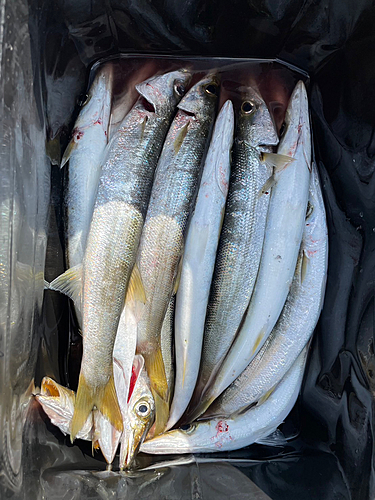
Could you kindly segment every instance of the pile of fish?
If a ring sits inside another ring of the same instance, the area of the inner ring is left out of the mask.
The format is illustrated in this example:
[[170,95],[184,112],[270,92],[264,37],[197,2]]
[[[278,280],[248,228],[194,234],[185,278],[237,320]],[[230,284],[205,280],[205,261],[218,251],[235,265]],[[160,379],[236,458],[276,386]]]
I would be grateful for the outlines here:
[[[298,82],[290,98],[280,139],[268,109],[255,84],[241,87],[241,103],[236,107],[227,99],[216,116],[220,98],[220,73],[211,73],[200,79],[183,69],[155,76],[135,85],[121,100],[113,102],[113,66],[107,64],[98,71],[77,121],[61,165],[68,163],[69,175],[66,198],[66,241],[68,270],[49,284],[49,288],[66,294],[72,299],[83,336],[83,354],[77,394],[45,376],[37,398],[52,422],[73,439],[91,440],[111,464],[120,443],[120,469],[131,467],[138,450],[148,453],[184,453],[239,449],[255,442],[268,442],[295,404],[301,385],[309,342],[320,314],[325,290],[328,246],[325,212],[317,170],[312,162],[308,104],[304,83]],[[134,89],[138,97],[133,105]]]

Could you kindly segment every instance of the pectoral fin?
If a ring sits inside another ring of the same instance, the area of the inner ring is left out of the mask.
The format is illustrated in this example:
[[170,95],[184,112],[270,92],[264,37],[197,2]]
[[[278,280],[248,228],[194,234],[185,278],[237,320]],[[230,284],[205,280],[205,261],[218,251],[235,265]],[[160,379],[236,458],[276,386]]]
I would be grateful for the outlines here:
[[302,284],[306,276],[310,264],[310,260],[305,251],[304,250],[302,254],[301,273],[301,284]]
[[139,269],[137,265],[135,264],[130,278],[125,299],[125,302],[132,301],[138,301],[144,304],[146,303],[146,295]]
[[64,152],[60,165],[60,169],[62,169],[64,166],[69,160],[71,155],[77,146],[75,141],[72,139],[69,143]]
[[278,154],[272,153],[261,153],[261,161],[269,167],[274,168],[276,173],[281,171],[285,169],[291,163],[296,160],[290,156]]
[[76,266],[69,269],[64,273],[59,276],[54,280],[50,284],[48,288],[53,290],[58,291],[66,295],[73,300],[76,307],[80,310],[81,308],[82,282],[82,263]]
[[276,180],[274,175],[273,175],[269,177],[269,178],[265,183],[258,193],[258,198],[259,198],[264,194],[269,194],[270,191],[276,183]]

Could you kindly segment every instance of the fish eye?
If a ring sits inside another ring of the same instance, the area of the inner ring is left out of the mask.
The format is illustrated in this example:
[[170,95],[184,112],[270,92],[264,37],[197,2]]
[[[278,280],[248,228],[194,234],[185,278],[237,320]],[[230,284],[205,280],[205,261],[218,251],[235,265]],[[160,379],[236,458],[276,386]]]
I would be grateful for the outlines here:
[[148,402],[144,401],[141,401],[137,403],[135,407],[135,410],[138,415],[143,418],[147,417],[151,412],[151,408]]
[[188,424],[180,427],[180,430],[187,434],[191,434],[195,430],[196,426],[195,424]]
[[255,109],[255,104],[251,101],[244,101],[241,106],[241,109],[243,113],[247,114],[251,114]]
[[177,95],[179,95],[181,98],[185,93],[185,87],[183,85],[179,84],[175,84],[174,87],[174,89]]
[[214,83],[209,83],[205,88],[205,92],[209,95],[213,95],[217,96],[218,90],[218,85]]

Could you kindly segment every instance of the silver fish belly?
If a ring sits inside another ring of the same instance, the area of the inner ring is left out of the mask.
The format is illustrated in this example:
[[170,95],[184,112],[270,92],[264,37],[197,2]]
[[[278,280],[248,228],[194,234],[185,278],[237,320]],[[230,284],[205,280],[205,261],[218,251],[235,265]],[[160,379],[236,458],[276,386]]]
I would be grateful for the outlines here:
[[312,335],[320,315],[324,297],[327,271],[328,253],[328,237],[324,205],[319,183],[318,172],[314,165],[311,177],[308,215],[306,220],[299,258],[290,291],[279,320],[262,348],[242,373],[222,394],[212,405],[203,416],[204,419],[220,416],[228,416],[236,412],[243,411],[252,404],[258,401],[279,382],[292,365]]
[[258,148],[261,140],[263,146],[277,144],[278,137],[268,110],[262,98],[250,88],[247,95],[240,108],[233,150],[230,182],[224,220],[218,248],[205,325],[202,356],[200,371],[192,403],[204,404],[205,392],[212,383],[234,339],[250,300],[254,286],[260,262],[270,195],[270,190],[261,194],[262,189],[272,174],[272,167],[262,161]]
[[218,115],[204,167],[194,212],[189,224],[183,258],[180,284],[176,298],[175,338],[176,350],[176,374],[175,393],[173,399],[167,428],[171,428],[180,418],[184,412],[192,396],[198,375],[199,370],[206,311],[225,205],[228,190],[230,166],[230,156],[233,140],[234,118],[232,101],[227,101]]
[[303,83],[299,82],[293,92],[286,115],[286,130],[278,148],[278,154],[293,157],[294,161],[288,165],[277,174],[276,182],[272,189],[261,260],[254,290],[242,325],[206,396],[207,402],[204,411],[243,371],[262,346],[275,325],[283,307],[292,282],[301,243],[309,191],[311,160],[311,145],[307,95]]
[[306,358],[307,348],[305,348],[287,373],[268,398],[263,403],[252,408],[240,415],[235,415],[225,419],[216,418],[203,422],[194,423],[185,430],[180,429],[170,431],[144,443],[141,448],[142,452],[153,454],[177,454],[214,452],[236,450],[262,440],[274,432],[293,408],[298,396],[302,382]]
[[73,267],[82,263],[96,197],[101,169],[101,163],[107,142],[107,135],[110,115],[112,96],[112,84],[113,78],[111,65],[105,65],[98,73],[89,91],[88,96],[75,124],[71,140],[63,157],[61,167],[69,160],[69,168],[68,173],[69,177],[65,201],[67,221],[66,226],[67,254],[68,267]]
[[82,281],[83,355],[71,436],[72,440],[94,405],[107,417],[117,430],[122,430],[122,420],[113,382],[112,354],[118,325],[129,281],[134,265],[138,246],[149,199],[155,169],[162,145],[177,104],[184,92],[184,85],[190,80],[190,75],[182,70],[155,77],[136,86],[141,96],[120,127],[108,148],[101,176],[83,264]]
[[156,410],[155,432],[158,433],[165,429],[169,411],[169,397],[164,365],[161,352],[160,333],[167,307],[174,290],[179,265],[183,252],[185,230],[194,199],[206,144],[214,117],[217,99],[218,87],[215,77],[210,76],[197,83],[187,94],[179,105],[179,109],[168,133],[158,165],[137,258],[137,263],[146,296],[146,302],[138,327],[138,340],[137,351],[144,356],[146,369],[150,379]]

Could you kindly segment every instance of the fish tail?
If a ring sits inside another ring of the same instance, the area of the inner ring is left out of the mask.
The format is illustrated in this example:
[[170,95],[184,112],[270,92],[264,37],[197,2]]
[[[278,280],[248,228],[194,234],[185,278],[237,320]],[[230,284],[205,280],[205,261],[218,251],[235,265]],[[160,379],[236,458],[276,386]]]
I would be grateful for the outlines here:
[[146,368],[150,381],[151,389],[155,403],[155,436],[161,433],[165,430],[169,415],[169,393],[162,353],[160,346],[156,351],[156,352],[151,355],[146,363]]
[[105,386],[94,387],[87,383],[85,377],[81,374],[79,379],[79,383],[75,405],[74,413],[71,425],[71,441],[73,442],[76,436],[83,426],[94,406],[104,415],[119,432],[123,432],[123,427],[122,418],[115,389],[113,374],[110,378],[108,382]]

